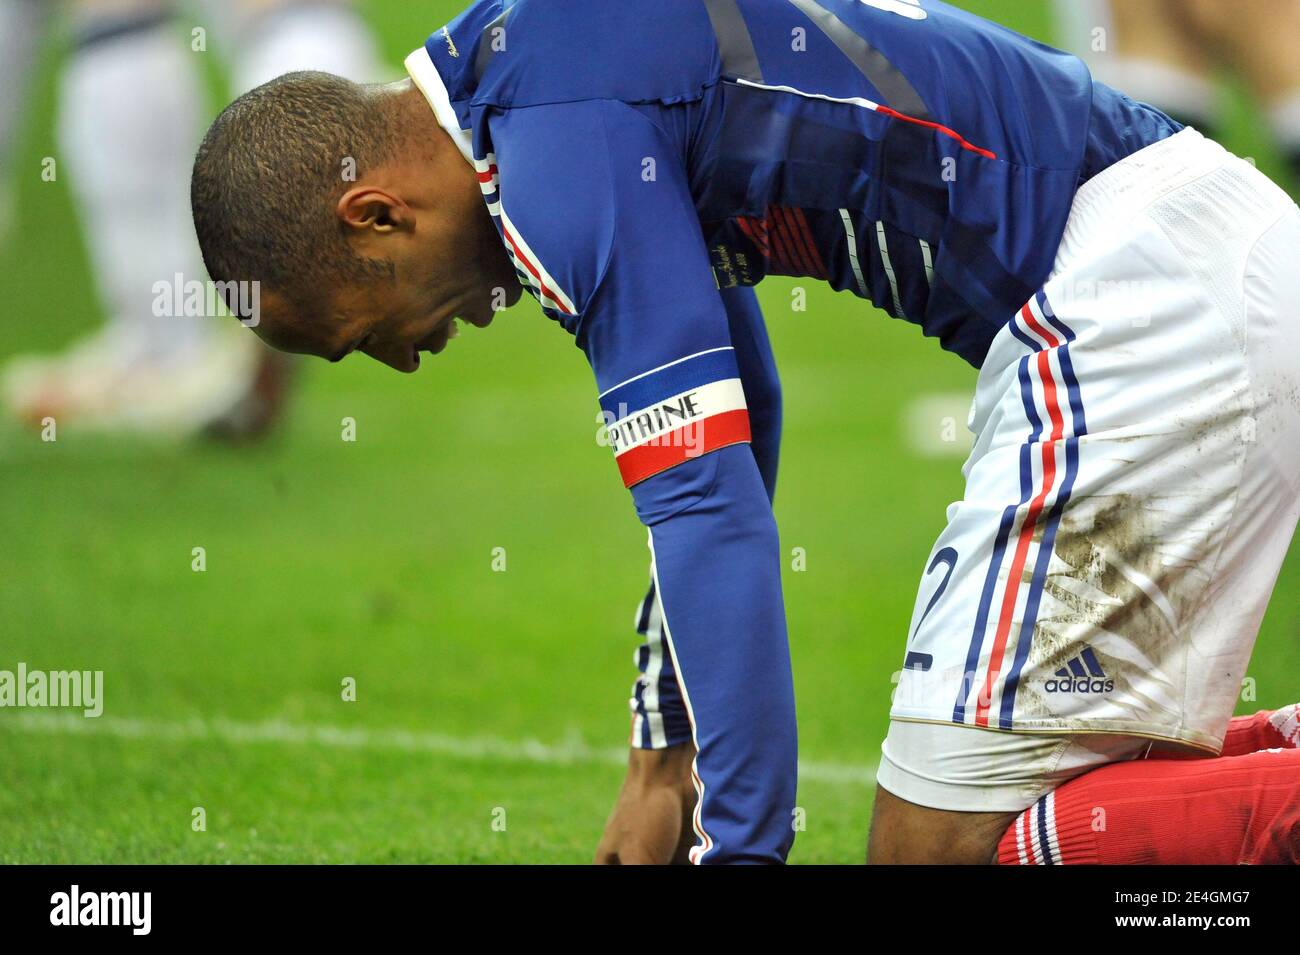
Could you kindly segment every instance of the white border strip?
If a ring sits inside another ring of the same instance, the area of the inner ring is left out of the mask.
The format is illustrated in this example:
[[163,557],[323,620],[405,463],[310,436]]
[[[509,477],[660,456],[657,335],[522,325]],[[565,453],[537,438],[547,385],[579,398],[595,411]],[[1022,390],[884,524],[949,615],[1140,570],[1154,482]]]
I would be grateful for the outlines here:
[[404,66],[413,81],[429,103],[438,122],[449,134],[466,160],[473,166],[474,162],[471,133],[460,128],[455,111],[451,105],[448,92],[444,83],[425,47],[421,46],[405,58]]
[[804,91],[789,86],[764,84],[738,77],[734,79],[735,83],[765,90],[784,92],[807,98],[858,106],[873,111],[879,111],[879,104],[861,97],[835,97],[824,94]]
[[602,398],[616,390],[630,383],[641,379],[675,365],[711,353],[723,351],[734,351],[733,346],[723,346],[698,352],[670,362],[631,377],[600,393],[598,397]]

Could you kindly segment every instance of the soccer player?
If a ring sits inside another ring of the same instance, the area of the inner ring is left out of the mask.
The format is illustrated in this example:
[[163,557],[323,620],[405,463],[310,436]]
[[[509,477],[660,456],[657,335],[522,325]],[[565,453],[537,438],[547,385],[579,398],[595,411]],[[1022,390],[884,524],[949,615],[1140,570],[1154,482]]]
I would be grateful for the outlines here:
[[285,400],[288,360],[239,335],[228,335],[208,317],[154,314],[156,283],[202,276],[189,218],[186,176],[207,108],[200,64],[209,50],[226,63],[236,90],[250,89],[288,70],[311,67],[335,70],[356,80],[384,77],[369,30],[348,4],[335,0],[240,0],[236,3],[186,4],[197,16],[182,24],[174,0],[0,0],[0,185],[10,178],[5,167],[39,42],[53,14],[62,7],[70,24],[71,48],[61,64],[58,103],[56,170],[68,183],[76,200],[106,323],[59,355],[14,358],[0,377],[0,391],[11,412],[21,420],[38,421],[47,416],[102,428],[186,433],[208,428],[232,437],[255,436],[271,424]]
[[1214,0],[1056,0],[1065,46],[1083,56],[1097,78],[1141,100],[1158,105],[1172,116],[1213,138],[1222,124],[1215,69],[1226,68],[1238,76],[1264,110],[1269,129],[1300,183],[1300,61],[1295,52],[1300,34],[1300,0],[1245,0],[1233,4]]
[[[1141,760],[1155,741],[1212,758],[1223,746],[1241,677],[1300,509],[1300,372],[1297,368],[1300,211],[1275,184],[1213,142],[1092,79],[1082,62],[935,0],[662,0],[658,2],[479,0],[407,58],[411,82],[366,88],[320,73],[287,75],[238,99],[212,125],[196,158],[190,192],[197,233],[212,278],[263,282],[261,337],[278,347],[338,361],[356,351],[407,373],[447,346],[456,316],[483,327],[525,287],[589,358],[618,471],[649,534],[653,584],[637,619],[643,646],[628,779],[599,850],[600,861],[668,861],[679,849],[688,812],[691,862],[782,862],[793,840],[797,742],[773,500],[781,415],[779,381],[750,287],[769,274],[815,277],[917,324],[944,349],[980,368],[966,489],[926,566],[882,762],[870,854],[873,861],[989,863],[1021,813],[1059,793],[1072,807],[1161,797],[1163,829],[1117,807],[1099,834],[1086,814],[1055,815],[1054,845],[1098,840],[1108,861],[1139,861],[1180,850],[1207,862],[1294,857],[1300,754],[1255,731],[1262,752],[1206,760]],[[356,160],[356,180],[339,177],[343,157]]]

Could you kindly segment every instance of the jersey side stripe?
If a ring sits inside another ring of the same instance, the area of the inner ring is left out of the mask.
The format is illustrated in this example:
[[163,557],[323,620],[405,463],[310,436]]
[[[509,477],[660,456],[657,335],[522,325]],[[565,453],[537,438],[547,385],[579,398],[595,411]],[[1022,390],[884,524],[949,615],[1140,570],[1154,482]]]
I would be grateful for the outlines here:
[[997,155],[992,151],[969,142],[965,137],[951,128],[938,123],[916,118],[862,97],[837,97],[819,93],[809,92],[785,85],[760,83],[737,77],[735,83],[771,91],[784,92],[808,98],[853,105],[889,116],[894,119],[928,128],[957,142],[961,148],[993,160],[997,160]]
[[664,748],[666,740],[662,715],[659,711],[659,683],[662,670],[664,646],[661,609],[657,597],[652,604],[647,644],[649,649],[649,657],[645,671],[645,679],[642,704],[648,726],[650,748]]
[[889,282],[891,293],[891,307],[887,310],[896,317],[901,316],[901,302],[897,280],[890,257],[887,242],[884,223],[877,220],[876,229],[879,249],[883,267]]
[[[699,841],[688,853],[689,860],[698,866],[714,845],[714,841],[705,828],[703,818],[703,809],[706,799],[706,788],[698,772],[699,744],[697,725],[687,686],[674,646],[666,609],[661,602],[662,622],[669,652],[691,728],[691,734],[696,750],[696,755],[692,762],[691,776],[697,795],[696,805],[692,818],[692,825]],[[649,531],[649,544],[656,591],[662,594],[662,588],[658,578],[658,565],[654,545],[654,533],[652,527]]]
[[563,313],[571,315],[576,313],[576,309],[568,295],[564,293],[546,271],[509,218],[502,204],[500,208],[500,219],[503,235],[519,263],[523,265],[530,277],[533,286],[545,306],[555,308]]
[[869,292],[859,263],[856,236],[851,215],[848,209],[841,208],[839,211],[843,224],[850,263],[859,291],[863,297],[869,298]]

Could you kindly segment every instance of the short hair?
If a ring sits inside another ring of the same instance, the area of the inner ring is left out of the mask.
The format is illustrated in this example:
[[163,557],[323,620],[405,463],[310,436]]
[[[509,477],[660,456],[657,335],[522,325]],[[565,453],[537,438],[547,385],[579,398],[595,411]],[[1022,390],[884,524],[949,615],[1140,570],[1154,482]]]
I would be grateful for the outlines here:
[[333,207],[348,185],[349,167],[358,176],[386,160],[394,143],[385,119],[365,87],[323,72],[291,72],[244,94],[222,111],[209,129],[196,155],[191,181],[191,204],[195,228],[205,265],[213,282],[256,281],[285,296],[294,308],[306,312],[322,308],[329,292],[343,282],[393,276],[392,263],[359,257],[350,246]]

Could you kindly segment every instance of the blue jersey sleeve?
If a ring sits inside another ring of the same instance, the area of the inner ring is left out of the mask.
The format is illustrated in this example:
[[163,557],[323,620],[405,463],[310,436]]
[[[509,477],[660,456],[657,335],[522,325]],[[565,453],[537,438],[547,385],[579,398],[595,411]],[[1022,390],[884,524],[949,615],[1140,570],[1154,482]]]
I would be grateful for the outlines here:
[[[770,501],[774,497],[779,457],[782,413],[782,396],[777,368],[755,292],[751,287],[733,286],[721,290],[751,423],[751,448]],[[650,588],[635,613],[636,631],[641,641],[633,660],[640,674],[628,699],[632,715],[631,746],[644,749],[661,749],[692,742],[691,728],[664,633],[662,608],[653,580],[654,570],[652,566]]]
[[752,287],[734,286],[719,291],[728,315],[729,331],[734,347],[750,420],[751,447],[770,501],[774,501],[779,458],[783,411],[782,393],[777,367],[756,293]]
[[[775,449],[760,468],[741,370],[742,362],[774,380],[754,301],[743,302],[734,320],[716,285],[685,174],[691,113],[686,107],[634,106],[608,99],[503,110],[490,123],[501,231],[519,270],[547,312],[574,332],[595,373],[611,449],[643,523],[648,527],[663,631],[696,746],[696,862],[783,861],[791,845],[797,762],[794,705],[781,585],[779,546],[768,490],[775,477]],[[762,395],[764,427],[779,426],[779,397]]]

